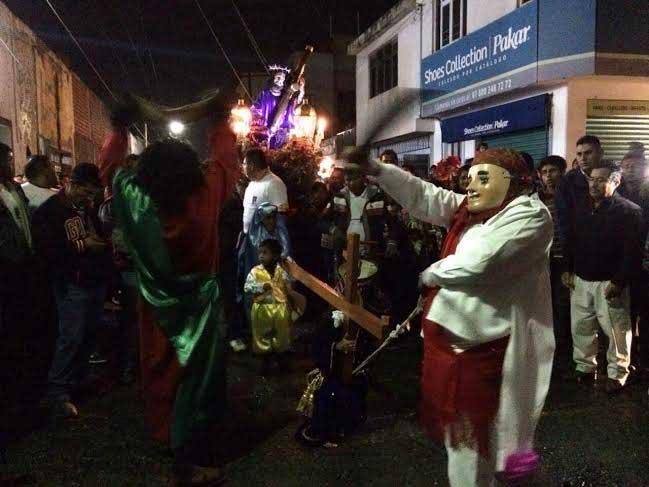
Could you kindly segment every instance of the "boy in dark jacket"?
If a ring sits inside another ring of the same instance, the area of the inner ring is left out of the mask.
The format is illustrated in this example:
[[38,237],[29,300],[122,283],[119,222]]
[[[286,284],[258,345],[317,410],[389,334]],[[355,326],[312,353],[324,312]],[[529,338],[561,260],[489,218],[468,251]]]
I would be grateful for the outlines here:
[[106,241],[98,237],[99,223],[92,209],[92,202],[102,188],[97,167],[87,163],[80,163],[72,172],[70,185],[48,200],[34,213],[33,222],[34,241],[37,251],[47,263],[52,281],[59,318],[59,334],[48,378],[48,397],[62,416],[73,417],[79,414],[72,400],[72,395],[84,379],[96,329],[101,317],[105,295],[107,274],[110,270],[110,251]]

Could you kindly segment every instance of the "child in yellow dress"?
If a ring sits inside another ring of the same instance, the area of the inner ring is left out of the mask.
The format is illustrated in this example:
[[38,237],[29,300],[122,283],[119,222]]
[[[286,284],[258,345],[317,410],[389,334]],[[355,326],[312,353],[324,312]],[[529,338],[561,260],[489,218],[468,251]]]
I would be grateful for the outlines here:
[[282,245],[275,239],[266,239],[260,245],[258,251],[260,264],[253,268],[248,275],[244,287],[244,292],[253,294],[253,302],[251,312],[252,336],[253,351],[257,354],[282,354],[290,348],[291,308],[289,302],[291,290],[291,278],[279,264],[282,252]]

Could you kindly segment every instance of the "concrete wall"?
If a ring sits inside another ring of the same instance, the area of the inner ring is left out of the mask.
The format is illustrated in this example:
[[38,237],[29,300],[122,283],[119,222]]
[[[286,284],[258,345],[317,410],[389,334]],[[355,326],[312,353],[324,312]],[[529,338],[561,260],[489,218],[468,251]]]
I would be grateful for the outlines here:
[[505,15],[511,12],[517,8],[517,0],[467,0],[467,34],[474,32]]
[[566,135],[567,143],[567,160],[572,161],[575,156],[575,143],[578,138],[585,133],[587,113],[587,99],[645,100],[649,100],[649,81],[645,78],[641,78],[614,76],[589,76],[573,79],[568,82],[568,119]]
[[[365,143],[370,137],[373,141],[387,139],[416,131],[416,122],[420,112],[419,98],[415,92],[420,87],[420,14],[415,10],[376,38],[356,55],[356,115],[357,143]],[[398,86],[370,99],[369,95],[370,91],[369,61],[371,54],[396,37],[398,41]]]
[[[28,153],[35,154],[39,153],[39,139],[49,141],[49,147],[44,149],[67,152],[74,155],[75,147],[76,120],[75,120],[73,79],[74,75],[65,64],[36,37],[29,27],[12,14],[6,6],[0,2],[0,37],[5,45],[0,45],[0,115],[11,127],[15,160],[15,173],[22,174]],[[103,102],[95,96],[89,110],[96,114],[97,134],[104,135],[108,124],[108,112]],[[94,153],[99,149],[96,140],[92,142]],[[86,92],[91,92],[82,82],[81,84]]]

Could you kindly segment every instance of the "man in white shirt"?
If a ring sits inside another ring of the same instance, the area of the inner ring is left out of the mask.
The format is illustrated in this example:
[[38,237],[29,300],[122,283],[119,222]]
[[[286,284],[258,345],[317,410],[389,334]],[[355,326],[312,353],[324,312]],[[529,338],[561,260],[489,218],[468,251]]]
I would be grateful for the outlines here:
[[537,197],[529,195],[531,184],[529,169],[520,155],[510,149],[492,149],[479,153],[474,160],[469,175],[468,195],[460,195],[423,181],[394,166],[368,161],[356,155],[349,160],[361,165],[368,174],[376,176],[380,186],[415,217],[450,229],[442,250],[442,258],[422,273],[420,282],[429,289],[422,327],[424,338],[424,357],[422,370],[421,417],[424,426],[432,436],[445,443],[448,455],[448,474],[451,487],[490,486],[495,485],[495,472],[502,472],[509,481],[522,472],[531,473],[539,459],[532,449],[533,438],[549,385],[554,347],[548,262],[553,233],[551,217],[547,209]]
[[[286,186],[282,180],[271,171],[264,151],[259,148],[254,148],[247,151],[243,159],[244,172],[250,181],[245,191],[243,201],[243,233],[247,234],[257,209],[262,203],[269,203],[277,207],[280,213],[279,219],[284,217],[280,215],[288,210],[288,200]],[[231,339],[229,343],[234,352],[241,352],[245,350],[246,346],[242,339],[243,331],[234,326],[230,331]],[[245,252],[245,238],[240,238],[240,245]],[[248,275],[240,275],[238,281],[243,282]],[[244,308],[249,307],[249,304],[244,297]],[[239,274],[244,270],[239,269]],[[249,310],[244,310],[247,314]]]
[[36,155],[31,157],[25,168],[25,175],[28,181],[22,184],[22,188],[29,202],[30,213],[34,211],[44,202],[57,192],[51,188],[58,186],[58,179],[51,163],[45,155]]
[[245,191],[243,203],[244,208],[243,221],[243,230],[246,234],[254,216],[256,209],[263,203],[270,203],[278,207],[280,212],[286,212],[288,209],[288,199],[286,186],[282,180],[271,171],[267,160],[264,151],[258,148],[253,148],[246,152],[243,163],[245,173],[250,181]]

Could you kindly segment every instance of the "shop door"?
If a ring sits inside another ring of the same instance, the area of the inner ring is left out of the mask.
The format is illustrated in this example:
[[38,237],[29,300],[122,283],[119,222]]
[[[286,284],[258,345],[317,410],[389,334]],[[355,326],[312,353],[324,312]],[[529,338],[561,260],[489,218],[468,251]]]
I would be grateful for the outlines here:
[[548,155],[548,130],[543,126],[542,128],[533,129],[482,138],[481,141],[486,142],[490,148],[510,148],[522,152],[526,152],[530,154],[534,160],[536,166],[545,157]]

